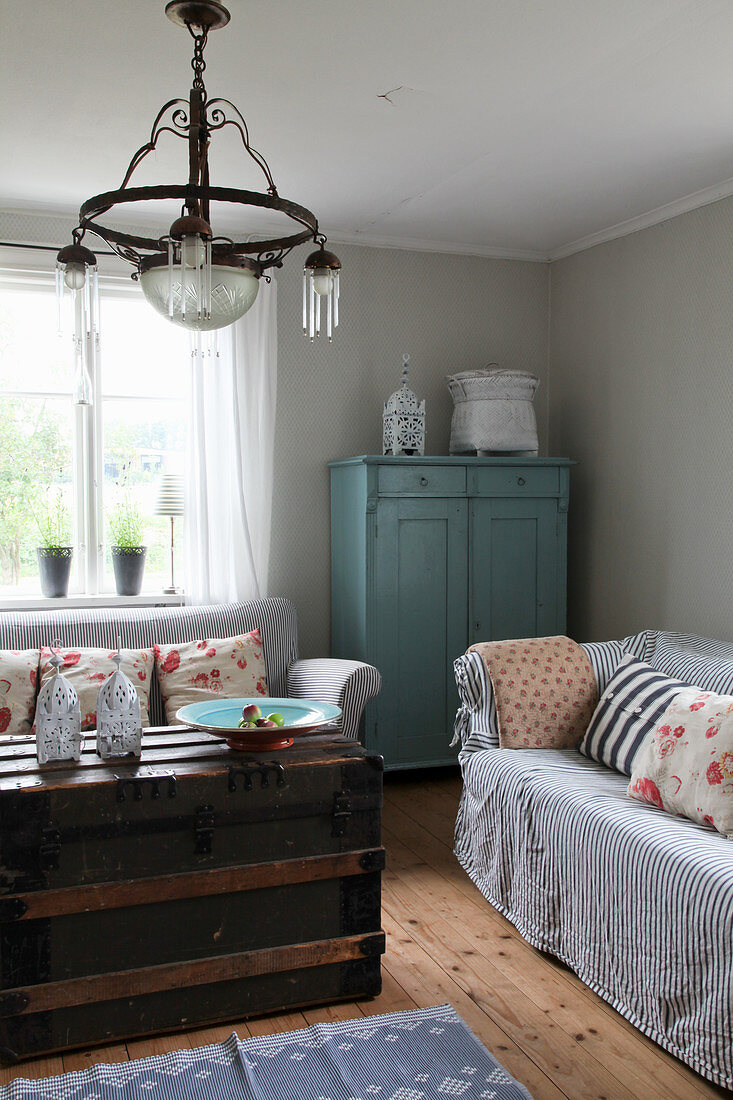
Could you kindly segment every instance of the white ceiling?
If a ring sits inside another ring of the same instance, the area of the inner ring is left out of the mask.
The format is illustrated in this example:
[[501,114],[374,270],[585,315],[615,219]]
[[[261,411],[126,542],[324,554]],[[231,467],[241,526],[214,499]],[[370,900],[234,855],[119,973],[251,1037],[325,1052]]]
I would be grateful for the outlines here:
[[[280,194],[312,208],[335,239],[537,258],[552,256],[667,204],[672,212],[733,191],[733,4],[728,0],[267,0],[230,0],[231,24],[212,34],[206,54],[208,94],[233,99],[248,120],[252,142],[268,157]],[[3,60],[0,75],[4,156],[0,164],[0,208],[73,211],[91,194],[118,186],[133,151],[145,141],[156,112],[165,100],[189,93],[189,36],[164,18],[164,0],[0,0]],[[224,186],[260,186],[233,140],[213,141],[211,180]],[[185,182],[186,144],[169,137],[166,149],[147,161],[138,182]]]

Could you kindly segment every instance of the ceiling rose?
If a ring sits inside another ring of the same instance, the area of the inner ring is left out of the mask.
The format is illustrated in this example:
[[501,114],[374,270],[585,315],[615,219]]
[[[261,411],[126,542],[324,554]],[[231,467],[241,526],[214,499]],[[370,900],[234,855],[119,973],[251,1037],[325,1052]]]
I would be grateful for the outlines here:
[[[76,341],[81,351],[96,329],[96,256],[82,241],[87,233],[94,233],[136,269],[132,277],[139,281],[143,294],[152,307],[174,323],[193,330],[212,330],[228,326],[246,313],[256,299],[261,277],[269,280],[267,269],[280,266],[294,248],[310,240],[318,247],[305,259],[303,281],[303,331],[312,340],[324,331],[330,341],[338,321],[340,260],[326,248],[315,215],[303,206],[279,196],[267,159],[252,146],[246,121],[233,103],[225,99],[208,97],[204,83],[204,51],[210,31],[227,26],[231,13],[217,0],[170,0],[165,10],[169,20],[187,29],[193,40],[193,82],[188,99],[174,99],[160,107],[147,142],[134,153],[119,188],[90,197],[82,204],[72,243],[61,249],[57,257],[57,287],[70,289],[78,300]],[[209,174],[209,144],[216,134],[229,126],[239,133],[244,150],[262,172],[267,186],[260,192],[211,185]],[[291,234],[280,238],[236,240],[215,234],[209,213],[212,201],[275,211],[288,217],[297,226]],[[131,187],[132,175],[148,154],[155,150],[161,134],[171,134],[188,142],[188,183]],[[181,214],[159,238],[127,234],[104,223],[109,212],[130,203],[172,200],[181,201]]]

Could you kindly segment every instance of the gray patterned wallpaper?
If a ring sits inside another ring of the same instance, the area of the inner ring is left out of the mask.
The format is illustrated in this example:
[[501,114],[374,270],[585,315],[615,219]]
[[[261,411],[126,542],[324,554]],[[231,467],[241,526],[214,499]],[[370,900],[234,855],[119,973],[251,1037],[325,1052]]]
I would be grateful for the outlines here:
[[419,398],[426,398],[426,454],[448,454],[452,401],[444,379],[448,373],[481,367],[490,362],[537,373],[542,381],[535,402],[543,454],[547,435],[547,265],[335,244],[334,248],[343,262],[341,320],[332,344],[308,341],[302,334],[301,266],[293,256],[278,275],[278,403],[270,591],[292,598],[299,611],[301,655],[328,654],[330,628],[329,493],[328,460],[361,453],[381,453],[383,403],[399,384],[403,351],[411,354],[410,383]]
[[[403,351],[411,354],[411,382],[419,398],[427,398],[427,454],[447,454],[452,404],[444,376],[494,362],[538,374],[542,382],[535,400],[541,449],[545,449],[547,434],[547,323],[548,267],[543,264],[334,244],[343,264],[340,325],[332,344],[306,341],[302,329],[302,264],[307,251],[301,248],[278,273],[278,347],[277,414],[270,593],[292,597],[299,613],[300,650],[305,658],[328,653],[330,638],[330,512],[327,462],[342,455],[382,451],[382,405],[400,382]],[[76,222],[47,213],[0,211],[0,240],[64,244]]]
[[635,234],[551,264],[551,357],[550,448],[579,460],[573,473],[569,522],[569,630],[580,639],[619,637],[650,626],[733,640],[733,199],[726,199]]
[[[548,265],[335,245],[344,263],[342,321],[333,344],[310,344],[301,336],[300,257],[293,257],[280,274],[278,411],[270,591],[291,597],[299,609],[302,655],[326,654],[329,646],[329,491],[326,464],[329,458],[381,450],[381,403],[398,385],[402,351],[412,355],[412,386],[427,403],[427,454],[447,453],[451,405],[444,375],[492,362],[538,373],[543,382],[535,400],[542,452],[574,456],[570,512],[569,629],[578,638],[618,637],[649,625],[733,638],[733,201],[726,199],[651,228]],[[72,222],[42,214],[0,214],[0,240],[65,241]],[[553,382],[548,386],[548,328]]]
[[[312,345],[302,334],[301,264],[308,250],[300,249],[278,273],[278,406],[270,577],[269,592],[290,597],[298,608],[302,656],[327,655],[330,643],[330,515],[327,461],[338,456],[380,452],[382,404],[399,385],[403,351],[411,354],[411,384],[427,407],[427,454],[447,454],[452,403],[444,375],[498,361],[502,366],[527,370],[540,375],[542,385],[535,399],[541,448],[545,449],[547,434],[547,385],[548,267],[544,264],[334,244],[343,264],[340,326],[331,345],[321,339]],[[75,221],[46,212],[0,212],[0,240],[65,244]]]

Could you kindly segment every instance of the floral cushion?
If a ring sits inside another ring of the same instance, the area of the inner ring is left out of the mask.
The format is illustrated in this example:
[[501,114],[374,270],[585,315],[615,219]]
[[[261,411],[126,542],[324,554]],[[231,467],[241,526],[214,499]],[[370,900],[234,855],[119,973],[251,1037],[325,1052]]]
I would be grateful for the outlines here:
[[733,838],[733,696],[705,692],[695,686],[681,690],[664,712],[653,734],[644,742],[635,759],[627,794],[633,798],[648,802],[665,810],[708,825]]
[[478,652],[483,658],[490,676],[496,701],[500,748],[556,748],[575,747],[585,732],[597,702],[598,692],[595,674],[587,654],[581,646],[564,636],[479,643],[468,650]]
[[[62,648],[57,651],[64,661],[59,670],[73,685],[79,697],[83,731],[94,730],[96,726],[97,695],[102,685],[116,669],[116,664],[112,659],[117,650],[98,648]],[[122,649],[121,671],[131,680],[136,689],[140,703],[142,726],[150,726],[148,704],[152,671],[154,666],[152,649],[133,650]],[[54,666],[49,663],[53,651],[48,647],[42,647],[40,657],[41,687],[54,675]]]
[[21,735],[30,733],[33,723],[39,659],[39,650],[6,650],[0,652],[0,734]]
[[168,724],[175,724],[177,711],[185,705],[219,697],[226,698],[264,696],[269,694],[260,630],[256,629],[250,633],[231,638],[194,641],[186,644],[154,646],[155,660]]

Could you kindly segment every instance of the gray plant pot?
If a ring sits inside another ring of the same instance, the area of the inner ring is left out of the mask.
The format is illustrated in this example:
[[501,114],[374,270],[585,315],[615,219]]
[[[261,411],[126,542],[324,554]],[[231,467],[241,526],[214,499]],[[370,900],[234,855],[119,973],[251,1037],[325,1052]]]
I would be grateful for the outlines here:
[[111,548],[112,558],[115,577],[116,590],[118,595],[138,595],[141,591],[147,547],[115,547]]
[[73,553],[73,547],[55,547],[53,548],[37,548],[37,557],[42,595],[48,598],[67,597],[69,584]]

